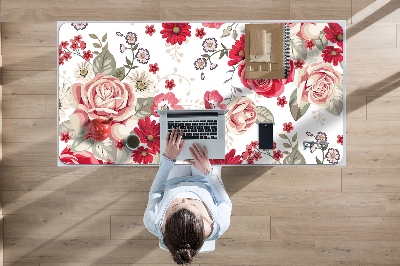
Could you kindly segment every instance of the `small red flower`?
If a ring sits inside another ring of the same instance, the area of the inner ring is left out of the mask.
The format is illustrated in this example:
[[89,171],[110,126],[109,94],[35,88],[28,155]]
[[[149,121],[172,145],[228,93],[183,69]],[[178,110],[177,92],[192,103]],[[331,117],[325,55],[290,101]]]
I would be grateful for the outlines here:
[[324,61],[329,63],[333,62],[333,65],[337,67],[338,63],[343,61],[342,49],[338,48],[334,48],[333,46],[326,46],[326,47],[322,52],[322,56]]
[[284,105],[287,104],[286,98],[284,95],[282,98],[280,97],[277,98],[277,105],[282,107],[286,106]]
[[79,43],[71,39],[71,43],[70,48],[74,51],[79,48],[78,44]]
[[254,159],[256,158],[252,157],[250,157],[247,159],[247,163],[250,164],[254,164]]
[[82,50],[86,49],[86,43],[83,41],[81,41],[80,44],[80,49]]
[[163,30],[160,31],[161,35],[162,33],[162,38],[166,38],[166,42],[171,44],[173,45],[177,43],[180,45],[186,40],[186,37],[190,37],[191,35],[191,31],[190,33],[191,26],[187,23],[162,23]]
[[211,159],[210,162],[212,164],[240,164],[242,163],[241,156],[239,155],[235,155],[236,150],[235,149],[231,149],[225,156],[225,159]]
[[62,56],[64,52],[60,46],[59,51],[59,56]]
[[60,42],[62,43],[60,44],[63,48],[67,48],[67,47],[69,43],[66,41],[62,41],[64,42]]
[[83,36],[79,35],[74,37],[74,41],[79,42],[81,41],[82,37]]
[[283,152],[282,154],[280,150],[276,151],[273,151],[273,157],[272,155],[273,159],[275,159],[276,161],[280,161],[281,158],[283,158]]
[[124,147],[124,141],[122,140],[118,140],[116,143],[116,148],[120,150],[122,150]]
[[63,65],[64,63],[64,59],[65,58],[61,57],[59,59],[59,65]]
[[306,47],[310,50],[314,49],[312,48],[315,47],[315,43],[313,39],[309,40],[308,40],[306,44]]
[[294,63],[294,65],[296,69],[303,68],[303,66],[305,62],[301,60],[298,58]]
[[276,149],[276,142],[273,142],[273,150]]
[[288,123],[284,123],[283,126],[283,130],[287,132],[288,133],[289,133],[295,128],[293,127],[291,122]]
[[326,39],[332,42],[333,43],[337,43],[339,47],[343,48],[343,38],[344,40],[343,32],[343,28],[337,23],[328,23],[328,26],[330,27],[325,27],[324,30]]
[[204,30],[204,28],[200,28],[202,29],[196,29],[196,33],[195,36],[200,38],[201,40],[206,34]]
[[170,90],[171,90],[177,85],[175,84],[173,79],[169,80],[166,80],[165,83],[166,84],[165,87],[166,88]]
[[248,159],[251,155],[252,154],[248,151],[244,151],[246,152],[243,152],[241,156],[243,160],[244,160]]
[[115,162],[113,162],[109,159],[106,159],[108,160],[104,163],[107,164],[115,164]]
[[67,133],[61,133],[61,135],[60,140],[65,142],[66,144],[71,138],[69,134],[69,132],[65,132]]
[[134,130],[135,134],[139,137],[142,143],[146,143],[149,148],[155,153],[160,152],[160,123],[158,123],[154,120],[151,121],[149,116],[147,116],[143,119],[139,119],[138,123],[138,127],[135,127]]
[[253,148],[257,148],[259,144],[259,142],[257,141],[252,141],[251,144]]
[[261,153],[259,152],[255,152],[253,156],[256,161],[257,161],[262,158]]
[[93,58],[93,55],[89,49],[88,51],[84,51],[83,54],[83,56],[82,56],[86,61],[90,61],[91,58]]
[[136,150],[132,151],[132,157],[134,162],[144,164],[152,163],[153,161],[153,157],[152,150],[148,148],[144,148],[143,146],[139,146]]
[[153,72],[153,74],[156,74],[157,71],[159,71],[159,68],[157,63],[156,62],[153,66],[153,64],[149,64],[149,72]]
[[343,135],[337,135],[337,143],[343,145]]
[[146,29],[145,34],[149,34],[151,37],[153,34],[154,33],[157,31],[154,29],[154,25],[148,26],[147,24],[145,27]]
[[69,61],[67,60],[72,58],[72,57],[70,53],[69,52],[65,52],[63,58],[65,61]]
[[231,59],[228,63],[229,66],[232,66],[237,64],[244,59],[245,59],[245,35],[243,34],[240,38],[239,40],[236,40],[234,45],[232,45],[232,49],[229,52],[229,58]]

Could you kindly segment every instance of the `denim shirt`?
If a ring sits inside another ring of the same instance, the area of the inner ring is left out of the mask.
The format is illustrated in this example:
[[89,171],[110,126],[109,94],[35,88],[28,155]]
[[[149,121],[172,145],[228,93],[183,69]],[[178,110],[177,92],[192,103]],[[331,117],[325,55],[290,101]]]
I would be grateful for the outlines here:
[[144,224],[149,231],[156,236],[161,239],[163,238],[162,233],[162,224],[167,209],[172,199],[181,192],[189,191],[195,193],[204,203],[210,211],[214,222],[212,232],[206,240],[214,240],[220,237],[229,227],[232,208],[231,200],[226,192],[218,171],[215,167],[209,174],[200,176],[200,175],[193,176],[172,178],[167,181],[167,178],[175,163],[163,155],[161,155],[159,169],[150,189],[148,203],[143,220]]

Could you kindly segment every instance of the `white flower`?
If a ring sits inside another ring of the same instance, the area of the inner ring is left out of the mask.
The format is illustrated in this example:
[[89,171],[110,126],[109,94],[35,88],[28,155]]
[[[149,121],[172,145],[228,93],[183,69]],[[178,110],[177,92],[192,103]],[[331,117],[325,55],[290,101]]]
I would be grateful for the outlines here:
[[71,105],[72,103],[72,96],[70,87],[66,86],[66,84],[62,84],[62,87],[59,88],[59,102],[58,106],[59,110],[59,116],[63,118],[67,117],[66,116],[65,109],[68,109],[72,107]]
[[151,96],[155,93],[153,91],[155,87],[155,82],[152,78],[151,80],[151,76],[148,71],[143,70],[140,72],[136,70],[132,72],[131,73],[127,78],[135,89],[136,89],[136,92],[146,98]]
[[150,58],[150,55],[148,50],[143,48],[139,48],[137,54],[136,52],[136,57],[139,63],[146,64],[147,64]]
[[74,75],[78,83],[86,83],[91,80],[94,76],[94,73],[92,68],[88,62],[84,62],[80,64],[78,63],[76,68],[74,70]]

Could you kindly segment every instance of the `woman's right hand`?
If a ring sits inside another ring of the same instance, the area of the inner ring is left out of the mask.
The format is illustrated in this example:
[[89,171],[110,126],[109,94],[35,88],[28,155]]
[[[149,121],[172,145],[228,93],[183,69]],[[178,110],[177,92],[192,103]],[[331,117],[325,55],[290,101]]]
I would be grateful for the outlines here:
[[212,168],[210,162],[208,158],[208,152],[205,146],[204,147],[204,153],[201,149],[198,145],[199,144],[193,144],[189,149],[194,160],[193,161],[188,159],[184,160],[194,166],[196,168],[205,175],[206,175],[211,172]]

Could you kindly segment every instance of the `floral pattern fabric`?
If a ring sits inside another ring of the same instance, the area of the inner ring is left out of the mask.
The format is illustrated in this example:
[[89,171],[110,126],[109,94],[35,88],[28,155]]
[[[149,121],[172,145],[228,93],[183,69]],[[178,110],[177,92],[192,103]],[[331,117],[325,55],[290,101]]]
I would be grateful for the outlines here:
[[[219,22],[211,23],[112,23],[108,22],[66,23],[61,26],[59,32],[58,122],[59,158],[65,164],[158,164],[160,159],[160,125],[157,109],[227,109],[225,135],[225,158],[210,161],[214,164],[338,164],[344,156],[344,68],[345,52],[344,22],[287,23],[290,29],[290,69],[286,79],[245,79],[245,23]],[[93,119],[104,119],[109,125],[110,132],[104,141],[96,141],[86,136],[87,126]],[[260,149],[258,143],[258,127],[259,123],[274,123],[274,145],[272,150]],[[132,151],[125,146],[125,140],[129,134],[136,134],[140,140],[140,146]],[[304,141],[309,142],[308,146],[303,146]]]

